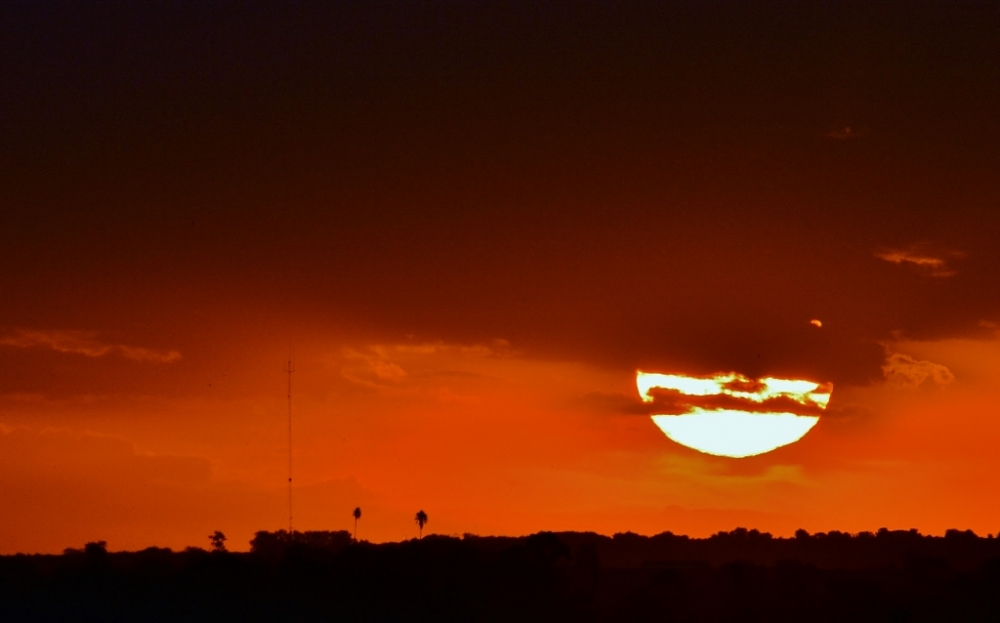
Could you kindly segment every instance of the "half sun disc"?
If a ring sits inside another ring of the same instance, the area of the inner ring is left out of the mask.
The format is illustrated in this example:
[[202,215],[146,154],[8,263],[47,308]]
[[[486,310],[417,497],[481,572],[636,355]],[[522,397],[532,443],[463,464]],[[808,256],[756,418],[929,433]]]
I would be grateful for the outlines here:
[[739,458],[761,454],[800,440],[818,421],[819,417],[782,413],[766,413],[729,410],[706,410],[695,407],[690,413],[679,415],[652,415],[653,421],[668,437],[678,443],[705,453],[726,457]]

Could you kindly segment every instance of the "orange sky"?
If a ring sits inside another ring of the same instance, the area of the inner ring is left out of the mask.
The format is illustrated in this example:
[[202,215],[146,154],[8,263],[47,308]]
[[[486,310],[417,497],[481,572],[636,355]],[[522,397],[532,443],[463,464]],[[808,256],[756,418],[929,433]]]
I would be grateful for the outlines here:
[[[54,552],[101,538],[113,549],[202,546],[217,528],[240,550],[256,530],[287,527],[285,360],[295,347],[295,526],[299,529],[350,529],[352,508],[362,506],[360,537],[378,541],[414,537],[414,512],[425,509],[432,533],[524,534],[541,530],[707,534],[739,525],[777,532],[915,527],[935,534],[954,527],[996,534],[1000,395],[1000,244],[999,73],[992,59],[1000,25],[995,9],[810,6],[706,9],[695,3],[524,7],[444,2],[420,8],[298,4],[249,12],[230,7],[15,6],[0,12],[0,281],[0,552]],[[817,426],[798,443],[747,460],[713,457],[676,445],[656,429],[634,387],[636,369],[701,375],[720,371],[834,382],[832,400]]]
[[[836,391],[829,413],[801,442],[762,456],[738,460],[699,454],[668,441],[645,415],[626,412],[637,401],[631,371],[606,369],[578,362],[536,359],[505,343],[465,345],[439,343],[355,344],[319,339],[298,351],[295,378],[295,510],[299,529],[348,529],[354,505],[363,507],[362,536],[376,541],[411,538],[414,507],[428,511],[433,531],[443,533],[522,534],[544,529],[655,532],[670,530],[699,536],[745,524],[785,535],[802,526],[811,531],[917,527],[937,534],[952,526],[995,534],[997,470],[998,339],[892,343],[893,351],[911,355],[921,364],[870,386]],[[50,551],[100,537],[116,548],[201,545],[203,533],[222,528],[236,544],[246,543],[255,530],[285,526],[285,416],[279,352],[270,360],[243,367],[243,379],[211,378],[219,394],[196,397],[90,395],[58,400],[34,394],[8,395],[3,401],[2,486],[10,512],[3,516],[4,551]],[[951,383],[919,378],[930,366],[944,366],[956,376]]]

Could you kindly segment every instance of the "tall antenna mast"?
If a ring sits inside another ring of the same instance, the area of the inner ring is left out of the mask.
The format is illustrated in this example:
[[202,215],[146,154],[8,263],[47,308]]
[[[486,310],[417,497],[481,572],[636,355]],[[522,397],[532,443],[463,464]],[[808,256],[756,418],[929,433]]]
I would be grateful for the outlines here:
[[288,383],[288,391],[287,395],[288,405],[288,507],[289,535],[291,536],[293,532],[292,479],[292,374],[295,370],[291,353],[286,368]]

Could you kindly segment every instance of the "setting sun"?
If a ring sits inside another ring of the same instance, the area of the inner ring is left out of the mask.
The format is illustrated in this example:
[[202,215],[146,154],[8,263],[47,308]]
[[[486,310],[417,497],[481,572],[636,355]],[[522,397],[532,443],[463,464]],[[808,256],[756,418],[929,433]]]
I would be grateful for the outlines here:
[[[681,398],[674,408],[681,408],[684,413],[651,415],[654,422],[670,439],[680,444],[707,454],[736,458],[758,455],[798,441],[819,421],[818,416],[791,413],[699,406]],[[657,398],[651,392],[658,389],[689,397],[727,396],[740,401],[749,401],[753,406],[786,398],[807,408],[825,409],[830,399],[832,383],[821,384],[810,381],[766,377],[755,381],[736,373],[722,373],[703,378],[673,374],[648,373],[637,371],[636,383],[642,402],[651,403]]]
[[706,410],[695,407],[689,415],[652,415],[653,421],[669,438],[683,445],[708,454],[736,458],[742,458],[765,453],[799,440],[815,425],[819,418],[814,416],[800,416],[790,413],[755,413],[731,410]]

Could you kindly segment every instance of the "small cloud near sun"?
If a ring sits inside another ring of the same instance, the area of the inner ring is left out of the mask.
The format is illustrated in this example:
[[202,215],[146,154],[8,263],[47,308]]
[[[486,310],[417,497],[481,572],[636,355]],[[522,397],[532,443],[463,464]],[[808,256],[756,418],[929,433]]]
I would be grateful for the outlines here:
[[915,389],[928,384],[942,386],[953,383],[955,379],[954,375],[946,366],[925,360],[918,360],[908,355],[901,353],[888,353],[885,363],[882,367],[884,376],[888,384],[894,387],[908,389]]
[[905,248],[884,248],[875,252],[873,256],[894,264],[901,265],[905,264],[916,268],[928,276],[935,277],[950,277],[958,273],[949,263],[953,260],[963,258],[966,254],[960,251],[940,248],[928,243],[918,243]]

